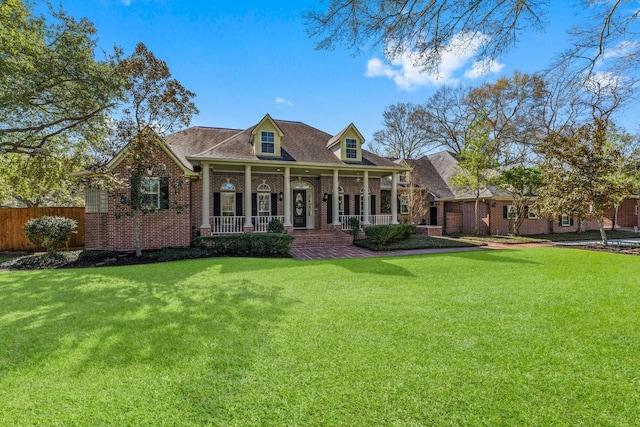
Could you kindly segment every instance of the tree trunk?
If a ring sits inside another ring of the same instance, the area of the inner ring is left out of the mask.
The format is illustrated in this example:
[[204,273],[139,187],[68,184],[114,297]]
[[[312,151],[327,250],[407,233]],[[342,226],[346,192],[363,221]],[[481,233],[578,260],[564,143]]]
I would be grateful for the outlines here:
[[614,231],[616,227],[617,219],[618,215],[619,205],[616,204],[614,207],[614,214],[613,214],[611,230]]
[[479,197],[476,197],[475,202],[475,234],[477,237],[480,233],[479,232]]
[[133,209],[133,221],[134,243],[137,257],[141,257],[142,255],[140,239],[140,209]]
[[602,243],[603,245],[608,246],[608,242],[606,234],[604,227],[604,220],[602,216],[599,216],[597,220],[601,237]]

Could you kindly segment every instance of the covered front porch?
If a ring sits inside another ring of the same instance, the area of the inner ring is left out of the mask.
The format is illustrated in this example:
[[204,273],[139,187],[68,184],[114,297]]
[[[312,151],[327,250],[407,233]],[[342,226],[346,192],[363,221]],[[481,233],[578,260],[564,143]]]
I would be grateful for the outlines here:
[[[398,201],[397,196],[398,171],[391,169],[369,168],[360,165],[356,166],[346,165],[340,168],[328,168],[316,165],[296,165],[284,164],[266,165],[262,162],[255,164],[239,164],[220,162],[203,162],[201,166],[202,200],[200,235],[230,234],[251,232],[266,233],[270,222],[275,219],[282,223],[287,232],[294,230],[348,230],[349,218],[357,218],[363,228],[369,225],[397,224]],[[381,199],[380,178],[390,174],[392,178],[391,194],[384,203]]]
[[[211,231],[210,235],[223,234],[231,234],[247,232],[245,228],[246,218],[243,216],[210,216]],[[339,229],[343,231],[349,230],[349,218],[357,218],[360,224],[361,229],[366,225],[387,225],[397,223],[393,221],[392,214],[387,215],[369,215],[366,223],[364,215],[340,215],[338,218]],[[285,225],[284,215],[268,215],[266,216],[251,216],[251,223],[253,228],[250,232],[263,233],[268,232],[268,225],[274,218]],[[294,229],[309,229],[309,227],[290,227]]]

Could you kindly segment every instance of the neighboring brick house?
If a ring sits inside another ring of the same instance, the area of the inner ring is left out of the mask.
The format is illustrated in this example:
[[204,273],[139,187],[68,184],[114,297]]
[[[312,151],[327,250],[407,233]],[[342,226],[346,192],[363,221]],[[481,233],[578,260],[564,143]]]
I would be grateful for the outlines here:
[[[397,176],[409,169],[362,149],[364,138],[352,123],[334,136],[302,123],[273,119],[267,114],[259,123],[247,129],[192,127],[169,136],[158,152],[142,184],[146,214],[141,215],[141,249],[189,246],[193,238],[199,235],[251,232],[266,232],[268,223],[274,218],[279,219],[290,234],[301,230],[330,230],[337,234],[347,229],[347,218],[357,216],[363,225],[397,223]],[[123,189],[106,192],[89,186],[86,199],[85,247],[89,249],[112,250],[129,250],[134,248],[132,220],[126,207],[120,201]],[[127,152],[126,147],[107,164],[107,168],[127,180]],[[382,208],[380,179],[390,176],[392,184],[388,189],[390,201]]]
[[[457,170],[457,159],[453,152],[443,151],[413,160],[396,160],[396,163],[412,169],[399,176],[399,221],[409,221],[442,227],[444,234],[475,233],[475,196],[461,192],[450,183]],[[481,234],[505,235],[510,232],[510,218],[515,212],[512,196],[507,192],[495,187],[491,187],[481,192],[479,205],[480,221],[479,226]],[[555,219],[539,218],[531,211],[527,210],[527,216],[519,229],[522,235],[575,232],[579,226],[578,221],[565,215]],[[619,207],[616,226],[631,228],[640,226],[638,212],[640,200],[632,198],[624,201]],[[417,219],[408,214],[411,206],[409,193],[422,191],[424,205],[417,207],[421,214]],[[612,227],[614,210],[610,209],[605,212],[605,227]],[[587,221],[582,226],[582,230],[598,230],[597,221]]]

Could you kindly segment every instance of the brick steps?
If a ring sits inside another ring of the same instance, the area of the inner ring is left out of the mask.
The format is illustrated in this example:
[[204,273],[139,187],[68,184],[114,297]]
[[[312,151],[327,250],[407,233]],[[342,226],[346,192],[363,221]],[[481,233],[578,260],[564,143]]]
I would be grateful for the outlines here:
[[340,232],[335,232],[324,230],[294,230],[292,234],[294,239],[291,245],[292,248],[324,248],[340,246],[341,247],[352,245],[352,237],[346,233]]

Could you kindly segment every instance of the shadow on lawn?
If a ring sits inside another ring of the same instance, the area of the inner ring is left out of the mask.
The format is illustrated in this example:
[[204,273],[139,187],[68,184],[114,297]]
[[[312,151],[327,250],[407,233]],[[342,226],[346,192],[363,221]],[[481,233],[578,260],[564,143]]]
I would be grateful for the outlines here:
[[[283,296],[281,288],[261,286],[249,280],[209,280],[199,273],[208,273],[206,264],[186,262],[174,268],[171,263],[165,264],[156,277],[149,277],[149,266],[32,272],[28,274],[17,273],[9,279],[0,280],[0,365],[0,377],[6,372],[61,365],[65,375],[80,376],[86,373],[121,367],[137,367],[163,370],[172,376],[176,370],[192,371],[201,381],[216,382],[216,376],[241,377],[246,369],[252,365],[255,355],[270,345],[270,330],[276,326],[287,308],[296,302]],[[202,271],[193,271],[197,266],[202,266]]]
[[471,251],[451,252],[440,254],[434,254],[440,256],[447,256],[483,262],[521,264],[539,264],[541,263],[517,256],[519,249],[515,248],[513,249],[491,249]]

